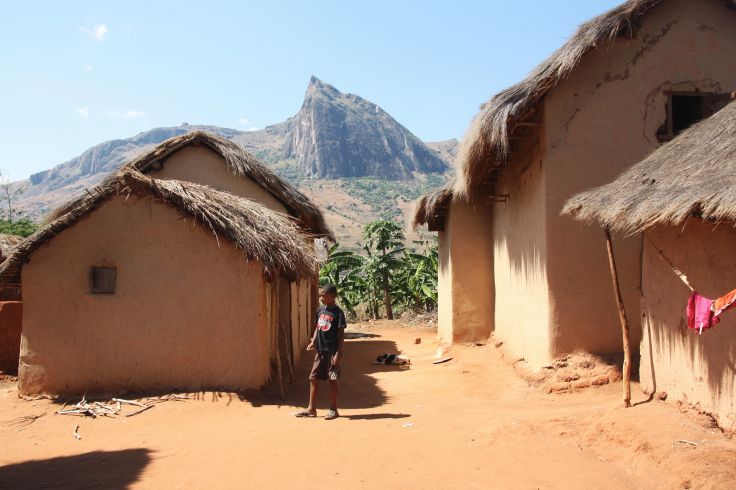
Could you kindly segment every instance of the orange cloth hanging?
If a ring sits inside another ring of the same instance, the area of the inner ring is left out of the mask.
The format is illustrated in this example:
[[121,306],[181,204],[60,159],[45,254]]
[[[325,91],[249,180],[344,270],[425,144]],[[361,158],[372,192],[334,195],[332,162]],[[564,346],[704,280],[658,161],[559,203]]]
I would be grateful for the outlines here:
[[736,288],[728,293],[718,298],[714,301],[713,308],[714,316],[717,318],[724,312],[736,306]]

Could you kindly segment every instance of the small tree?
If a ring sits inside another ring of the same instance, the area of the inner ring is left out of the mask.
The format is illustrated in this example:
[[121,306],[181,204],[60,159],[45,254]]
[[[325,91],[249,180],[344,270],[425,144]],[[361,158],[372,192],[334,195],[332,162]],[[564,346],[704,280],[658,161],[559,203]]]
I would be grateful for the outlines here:
[[14,207],[16,202],[25,191],[27,186],[20,184],[14,184],[9,177],[0,173],[0,198],[7,207],[6,215],[8,223],[13,223],[15,211]]
[[372,222],[365,226],[363,236],[366,241],[365,248],[369,255],[369,275],[378,280],[383,293],[383,300],[387,318],[393,321],[393,314],[391,288],[391,277],[394,271],[401,266],[401,256],[405,249],[404,245],[405,239],[402,225],[394,221],[385,219]]

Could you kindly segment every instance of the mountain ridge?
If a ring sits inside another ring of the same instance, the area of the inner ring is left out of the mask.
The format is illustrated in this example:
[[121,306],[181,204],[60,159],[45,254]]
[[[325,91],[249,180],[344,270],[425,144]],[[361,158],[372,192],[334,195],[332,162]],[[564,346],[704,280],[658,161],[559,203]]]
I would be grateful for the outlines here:
[[[343,219],[361,221],[391,214],[397,217],[408,213],[408,203],[421,191],[445,178],[458,144],[456,139],[424,143],[377,105],[355,94],[345,94],[330,85],[312,76],[302,106],[296,114],[286,120],[255,131],[245,131],[210,125],[192,125],[185,123],[178,126],[152,128],[130,137],[105,141],[89,148],[77,156],[51,168],[30,176],[27,189],[16,205],[29,216],[37,219],[77,194],[98,184],[106,175],[167,139],[197,130],[208,131],[240,144],[312,197],[323,208],[332,207],[325,213],[338,221]],[[341,209],[339,204],[320,202],[321,193],[317,192],[323,181],[336,181],[327,185],[346,195],[344,204],[351,209]],[[345,224],[345,233],[354,243],[356,234]]]

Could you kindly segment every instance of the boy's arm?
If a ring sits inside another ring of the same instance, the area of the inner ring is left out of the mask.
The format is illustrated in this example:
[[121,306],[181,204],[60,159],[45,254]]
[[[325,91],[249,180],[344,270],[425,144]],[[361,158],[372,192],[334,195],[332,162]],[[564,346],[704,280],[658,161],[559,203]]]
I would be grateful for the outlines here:
[[336,357],[335,364],[337,364],[340,362],[343,352],[343,348],[345,337],[346,322],[343,314],[339,324],[338,333],[338,350],[335,357]]
[[315,322],[313,334],[310,342],[307,346],[306,349],[309,351],[314,350],[316,341],[317,340],[318,328],[317,323]]

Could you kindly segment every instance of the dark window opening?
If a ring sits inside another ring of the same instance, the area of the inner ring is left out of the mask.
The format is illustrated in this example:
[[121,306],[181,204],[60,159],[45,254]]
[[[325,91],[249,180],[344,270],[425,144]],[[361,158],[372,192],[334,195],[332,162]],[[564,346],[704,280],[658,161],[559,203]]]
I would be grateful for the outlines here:
[[114,294],[116,285],[116,268],[110,267],[92,267],[90,271],[91,291],[92,294]]
[[664,125],[657,132],[658,139],[662,142],[669,141],[682,132],[698,122],[709,117],[726,105],[730,99],[730,94],[723,94],[696,92],[690,93],[669,93],[667,105],[667,119]]
[[672,134],[676,135],[703,119],[709,116],[706,111],[705,96],[701,95],[672,95],[671,99],[672,121]]

